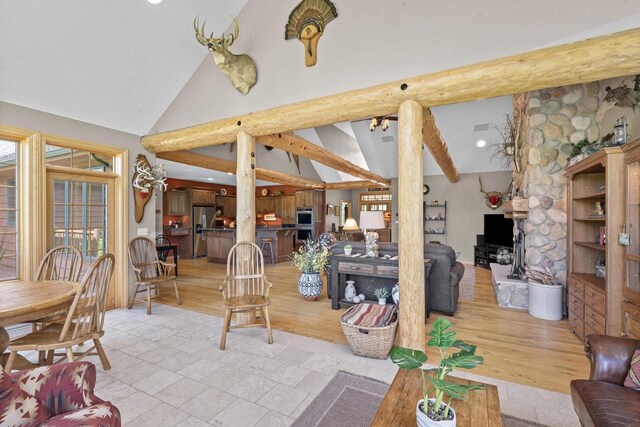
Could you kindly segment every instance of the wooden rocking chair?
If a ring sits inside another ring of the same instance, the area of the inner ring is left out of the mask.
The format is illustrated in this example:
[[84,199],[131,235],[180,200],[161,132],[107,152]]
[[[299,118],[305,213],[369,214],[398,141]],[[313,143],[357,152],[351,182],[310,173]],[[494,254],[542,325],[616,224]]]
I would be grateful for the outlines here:
[[[232,328],[263,327],[267,329],[268,344],[272,344],[273,340],[268,308],[270,304],[269,291],[272,285],[267,279],[264,273],[264,263],[262,251],[258,246],[250,242],[239,242],[232,247],[227,258],[227,274],[224,282],[220,289],[223,294],[223,306],[225,310],[225,315],[220,345],[220,349],[224,351],[226,344],[226,334]],[[263,321],[259,323],[245,324],[231,326],[231,318],[233,314],[253,312],[260,314]]]
[[128,308],[131,309],[135,301],[144,302],[135,298],[139,292],[145,292],[145,289],[140,289],[141,286],[146,287],[147,299],[146,297],[147,310],[147,314],[151,315],[151,291],[154,290],[156,294],[155,297],[160,296],[160,285],[162,282],[173,281],[173,285],[175,290],[177,304],[181,305],[181,300],[176,280],[175,270],[177,265],[159,260],[155,243],[151,240],[145,237],[135,237],[129,244],[128,250],[130,259],[136,276],[135,290],[129,302]]
[[[11,341],[8,348],[10,354],[4,369],[10,373],[19,351],[47,351],[47,364],[53,364],[54,350],[61,349],[66,349],[66,357],[69,362],[79,360],[88,355],[95,354],[99,356],[104,369],[107,370],[111,367],[105,352],[99,340],[104,334],[103,326],[106,308],[109,283],[113,272],[115,257],[108,253],[98,258],[90,267],[78,288],[77,292],[64,323],[53,323],[43,326],[41,329]],[[95,345],[88,350],[80,353],[74,353],[72,347],[92,340]]]

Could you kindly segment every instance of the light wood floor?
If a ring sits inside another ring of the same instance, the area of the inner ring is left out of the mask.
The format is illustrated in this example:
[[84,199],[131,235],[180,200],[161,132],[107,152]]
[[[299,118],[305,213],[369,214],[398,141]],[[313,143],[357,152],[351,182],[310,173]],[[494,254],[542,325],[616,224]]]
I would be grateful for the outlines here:
[[[478,353],[485,357],[484,365],[473,370],[476,374],[564,393],[569,393],[569,380],[588,377],[589,368],[582,344],[578,338],[569,333],[566,320],[558,322],[536,319],[523,312],[500,309],[495,303],[489,270],[477,268],[476,273],[475,299],[471,301],[460,300],[455,316],[451,320],[461,339],[478,346]],[[274,266],[266,266],[266,272],[273,285],[271,292],[272,305],[270,310],[273,328],[337,343],[346,343],[339,321],[340,316],[345,310],[332,310],[325,292],[316,302],[306,302],[299,295],[297,289],[297,271],[288,263],[281,263]],[[179,261],[179,285],[183,304],[181,308],[222,317],[221,295],[218,289],[225,275],[225,265],[207,263],[204,259]],[[167,288],[160,300],[164,303],[176,306],[174,295]],[[427,324],[431,324],[441,314],[433,311]],[[429,354],[430,360],[438,360],[435,352]]]

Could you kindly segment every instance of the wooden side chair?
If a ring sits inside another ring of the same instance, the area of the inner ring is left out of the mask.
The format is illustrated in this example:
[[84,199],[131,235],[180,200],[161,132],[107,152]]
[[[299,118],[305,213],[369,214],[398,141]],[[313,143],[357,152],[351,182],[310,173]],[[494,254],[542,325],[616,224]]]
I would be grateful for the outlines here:
[[[249,242],[239,242],[232,247],[227,258],[227,271],[225,280],[220,289],[223,294],[223,306],[225,310],[225,315],[220,345],[220,349],[224,351],[226,344],[226,334],[231,328],[262,327],[267,329],[268,344],[273,343],[272,333],[268,309],[269,303],[269,289],[273,286],[267,279],[264,273],[264,261],[262,251],[256,244]],[[261,314],[262,322],[258,323],[231,326],[231,318],[233,314],[252,313]]]
[[36,272],[34,280],[39,281],[47,281],[52,280],[69,281],[78,282],[82,270],[83,260],[82,256],[79,250],[71,246],[57,246],[47,252],[41,261]]
[[[156,246],[162,246],[171,245],[172,243],[170,239],[163,234],[160,234],[156,236],[155,241]],[[161,261],[166,262],[168,255],[171,250],[172,249],[164,249],[158,251],[158,257]]]
[[[99,339],[104,335],[103,325],[106,308],[109,283],[113,272],[115,257],[109,253],[98,258],[90,267],[79,286],[64,323],[52,323],[45,326],[41,329],[11,341],[8,348],[10,353],[4,369],[7,373],[11,371],[18,352],[25,351],[47,351],[47,363],[52,365],[56,349],[66,349],[66,357],[69,362],[79,360],[88,355],[94,354],[98,355],[105,370],[110,369],[110,364]],[[82,344],[92,340],[95,346],[81,353],[73,353],[73,346]]]
[[172,280],[175,291],[177,304],[181,305],[181,300],[176,280],[175,270],[177,265],[159,260],[155,243],[151,240],[145,237],[136,237],[130,241],[128,249],[129,255],[136,277],[135,290],[129,302],[128,308],[131,309],[136,301],[144,303],[146,301],[136,299],[137,294],[146,290],[147,298],[146,296],[147,314],[151,315],[151,290],[155,292],[155,297],[160,296],[160,284]]

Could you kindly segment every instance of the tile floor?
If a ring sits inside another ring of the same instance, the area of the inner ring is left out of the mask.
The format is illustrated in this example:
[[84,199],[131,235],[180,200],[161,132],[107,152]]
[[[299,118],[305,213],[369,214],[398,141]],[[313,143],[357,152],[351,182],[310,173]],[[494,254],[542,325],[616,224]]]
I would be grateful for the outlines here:
[[[339,369],[378,379],[391,383],[397,369],[390,360],[377,360],[353,356],[349,347],[274,330],[274,344],[267,345],[265,331],[257,328],[233,330],[227,337],[227,351],[217,349],[223,319],[155,303],[152,316],[147,316],[143,306],[107,312],[103,342],[112,366],[111,370],[104,372],[96,356],[89,359],[98,366],[96,396],[112,402],[121,410],[125,426],[289,426],[311,402]],[[568,395],[475,375],[470,372],[461,372],[460,376],[498,386],[502,412],[551,426],[580,426]]]

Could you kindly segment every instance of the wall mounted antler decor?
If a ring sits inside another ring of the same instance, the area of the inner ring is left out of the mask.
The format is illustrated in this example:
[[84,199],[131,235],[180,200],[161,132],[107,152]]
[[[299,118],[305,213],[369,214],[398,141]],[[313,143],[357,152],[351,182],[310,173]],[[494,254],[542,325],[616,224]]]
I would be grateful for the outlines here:
[[297,38],[305,45],[305,65],[308,67],[315,65],[317,60],[317,44],[324,31],[325,25],[338,16],[336,8],[332,2],[328,0],[302,0],[291,13],[285,27],[285,40],[293,39]]
[[139,154],[136,159],[133,169],[134,172],[132,180],[132,184],[134,193],[135,209],[135,220],[138,224],[142,221],[145,206],[149,202],[151,194],[154,188],[161,188],[166,191],[167,184],[165,182],[167,178],[163,166],[151,166],[148,161],[145,155]]
[[251,88],[257,82],[257,70],[255,62],[250,56],[245,54],[237,55],[230,53],[228,49],[239,36],[239,25],[237,19],[233,16],[234,24],[234,30],[233,34],[224,34],[219,38],[213,37],[213,33],[208,37],[205,36],[204,31],[206,20],[199,28],[199,20],[197,16],[194,20],[194,29],[196,33],[196,38],[200,44],[207,47],[214,59],[215,63],[224,74],[229,78],[236,89],[243,94],[247,94]]
[[481,179],[479,175],[480,192],[483,193],[486,201],[486,204],[490,209],[495,210],[500,207],[503,203],[503,199],[506,194],[510,193],[512,186],[511,182],[509,186],[504,192],[493,191],[487,192],[483,190],[483,187]]

